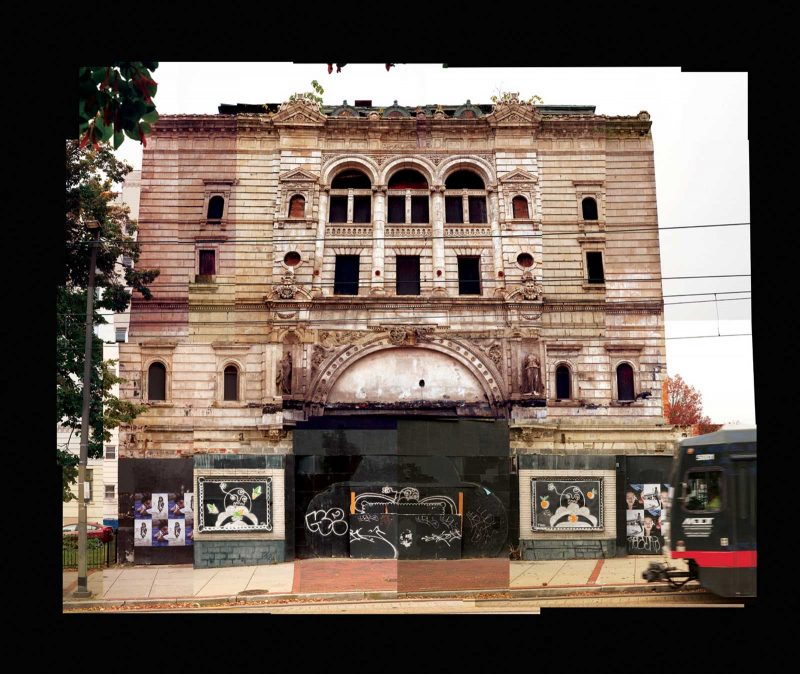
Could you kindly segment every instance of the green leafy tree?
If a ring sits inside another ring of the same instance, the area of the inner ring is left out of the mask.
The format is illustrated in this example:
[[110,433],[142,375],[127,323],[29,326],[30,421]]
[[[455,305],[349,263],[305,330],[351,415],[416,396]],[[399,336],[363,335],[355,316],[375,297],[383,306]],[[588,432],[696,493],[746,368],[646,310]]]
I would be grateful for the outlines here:
[[157,89],[157,83],[152,79],[151,72],[158,67],[158,62],[116,62],[109,66],[88,66],[79,68],[79,101],[78,116],[80,143],[82,148],[90,144],[96,149],[103,143],[113,139],[114,149],[118,148],[127,136],[146,145],[146,136],[151,130],[151,126],[159,117],[152,99]]
[[[82,420],[82,390],[85,343],[86,298],[92,235],[84,225],[87,220],[96,220],[100,226],[100,240],[97,251],[95,285],[99,291],[94,306],[93,324],[98,326],[107,322],[97,311],[103,309],[121,312],[126,310],[131,300],[131,288],[147,299],[152,296],[148,286],[158,275],[158,270],[123,267],[119,261],[123,255],[135,262],[139,259],[139,246],[133,237],[137,224],[129,218],[129,208],[114,202],[113,184],[121,182],[131,167],[117,159],[108,145],[104,144],[95,149],[74,141],[66,141],[66,199],[64,255],[57,292],[57,397],[56,422],[79,434]],[[88,456],[101,458],[103,442],[110,439],[110,430],[122,423],[130,423],[145,407],[120,400],[111,394],[111,387],[122,380],[113,373],[113,361],[102,361],[102,342],[97,338],[93,339]],[[76,480],[78,457],[68,452],[65,444],[57,448],[59,462],[63,469],[63,500],[71,500],[70,485]]]

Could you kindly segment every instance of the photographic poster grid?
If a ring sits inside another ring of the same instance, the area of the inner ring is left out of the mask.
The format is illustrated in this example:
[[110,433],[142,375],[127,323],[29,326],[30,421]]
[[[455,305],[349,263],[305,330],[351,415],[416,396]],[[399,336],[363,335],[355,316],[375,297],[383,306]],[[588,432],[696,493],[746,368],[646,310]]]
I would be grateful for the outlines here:
[[662,483],[631,483],[626,486],[623,505],[626,516],[626,542],[628,554],[662,554],[666,545],[665,538],[669,533],[669,523],[668,514],[673,491],[670,485]]
[[600,531],[604,530],[603,515],[603,478],[587,478],[583,477],[569,478],[548,478],[531,478],[532,530],[537,531]]
[[134,547],[142,547],[193,546],[194,514],[194,492],[136,492],[134,498]]
[[199,531],[203,533],[224,532],[247,532],[260,531],[269,532],[273,531],[272,514],[272,477],[243,478],[231,476],[229,477],[198,477],[198,485]]

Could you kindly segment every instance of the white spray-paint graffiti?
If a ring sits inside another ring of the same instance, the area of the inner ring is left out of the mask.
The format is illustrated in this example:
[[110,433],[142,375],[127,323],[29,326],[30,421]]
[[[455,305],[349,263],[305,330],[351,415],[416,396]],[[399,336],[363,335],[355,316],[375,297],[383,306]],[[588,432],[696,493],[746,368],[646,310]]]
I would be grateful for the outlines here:
[[379,511],[388,511],[388,506],[393,505],[392,512],[397,513],[404,512],[409,515],[421,509],[424,514],[454,514],[458,511],[455,502],[449,497],[442,495],[434,495],[420,499],[420,494],[418,489],[414,487],[406,487],[400,490],[396,490],[389,486],[384,486],[380,493],[367,492],[357,495],[355,499],[355,508],[356,512]]
[[657,554],[661,551],[661,544],[659,538],[654,536],[633,536],[628,538],[628,543],[629,549],[647,551]]
[[495,526],[495,516],[482,508],[477,509],[479,510],[467,512],[466,517],[470,525],[471,530],[470,541],[474,543],[481,543],[491,540]]
[[344,519],[345,513],[343,509],[339,508],[332,508],[328,510],[316,510],[308,512],[305,517],[307,528],[311,531],[319,534],[323,536],[327,536],[333,533],[337,536],[341,536],[347,533],[349,527],[348,522]]
[[381,530],[378,525],[372,529],[368,529],[365,534],[361,534],[361,528],[350,530],[350,542],[359,541],[366,541],[370,543],[374,543],[378,540],[382,541],[390,546],[394,553],[394,559],[398,559],[398,549],[385,537],[386,533]]
[[421,537],[421,541],[431,542],[429,541],[444,542],[449,548],[452,541],[461,540],[462,536],[460,531],[457,529],[451,529],[451,530],[440,533],[435,533],[429,535]]
[[400,544],[407,548],[411,546],[413,541],[413,536],[411,530],[404,530],[401,534],[399,540]]

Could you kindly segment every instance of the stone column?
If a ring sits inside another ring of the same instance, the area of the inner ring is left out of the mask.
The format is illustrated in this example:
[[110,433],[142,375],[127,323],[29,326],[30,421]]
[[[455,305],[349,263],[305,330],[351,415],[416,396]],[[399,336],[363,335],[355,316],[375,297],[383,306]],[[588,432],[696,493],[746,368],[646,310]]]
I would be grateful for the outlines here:
[[373,226],[372,259],[370,294],[384,294],[385,257],[384,252],[385,240],[384,235],[387,188],[381,184],[373,186]]
[[325,233],[328,214],[328,202],[330,186],[322,184],[319,199],[319,216],[316,236],[312,283],[312,293],[322,293],[322,273],[324,253]]
[[505,279],[499,275],[503,271],[502,241],[499,223],[499,207],[497,193],[494,187],[489,187],[487,191],[489,198],[489,216],[493,248],[493,259],[495,294],[502,293],[505,287]]
[[[446,293],[446,284],[444,233],[444,187],[440,185],[430,186],[432,197],[432,216],[431,220],[432,230],[432,238],[433,284],[434,292]],[[441,270],[441,275],[436,274]]]
[[353,224],[354,196],[353,189],[349,189],[348,192],[347,210],[347,214],[346,218],[348,224]]

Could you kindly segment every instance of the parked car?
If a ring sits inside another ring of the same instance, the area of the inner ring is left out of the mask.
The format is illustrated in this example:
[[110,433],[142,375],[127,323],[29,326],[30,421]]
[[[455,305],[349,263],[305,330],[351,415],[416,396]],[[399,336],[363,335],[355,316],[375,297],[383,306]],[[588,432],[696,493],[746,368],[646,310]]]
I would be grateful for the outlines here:
[[[87,538],[98,538],[104,543],[112,540],[114,531],[112,527],[107,526],[97,523],[87,523]],[[78,536],[78,524],[69,524],[63,526],[63,536]]]

